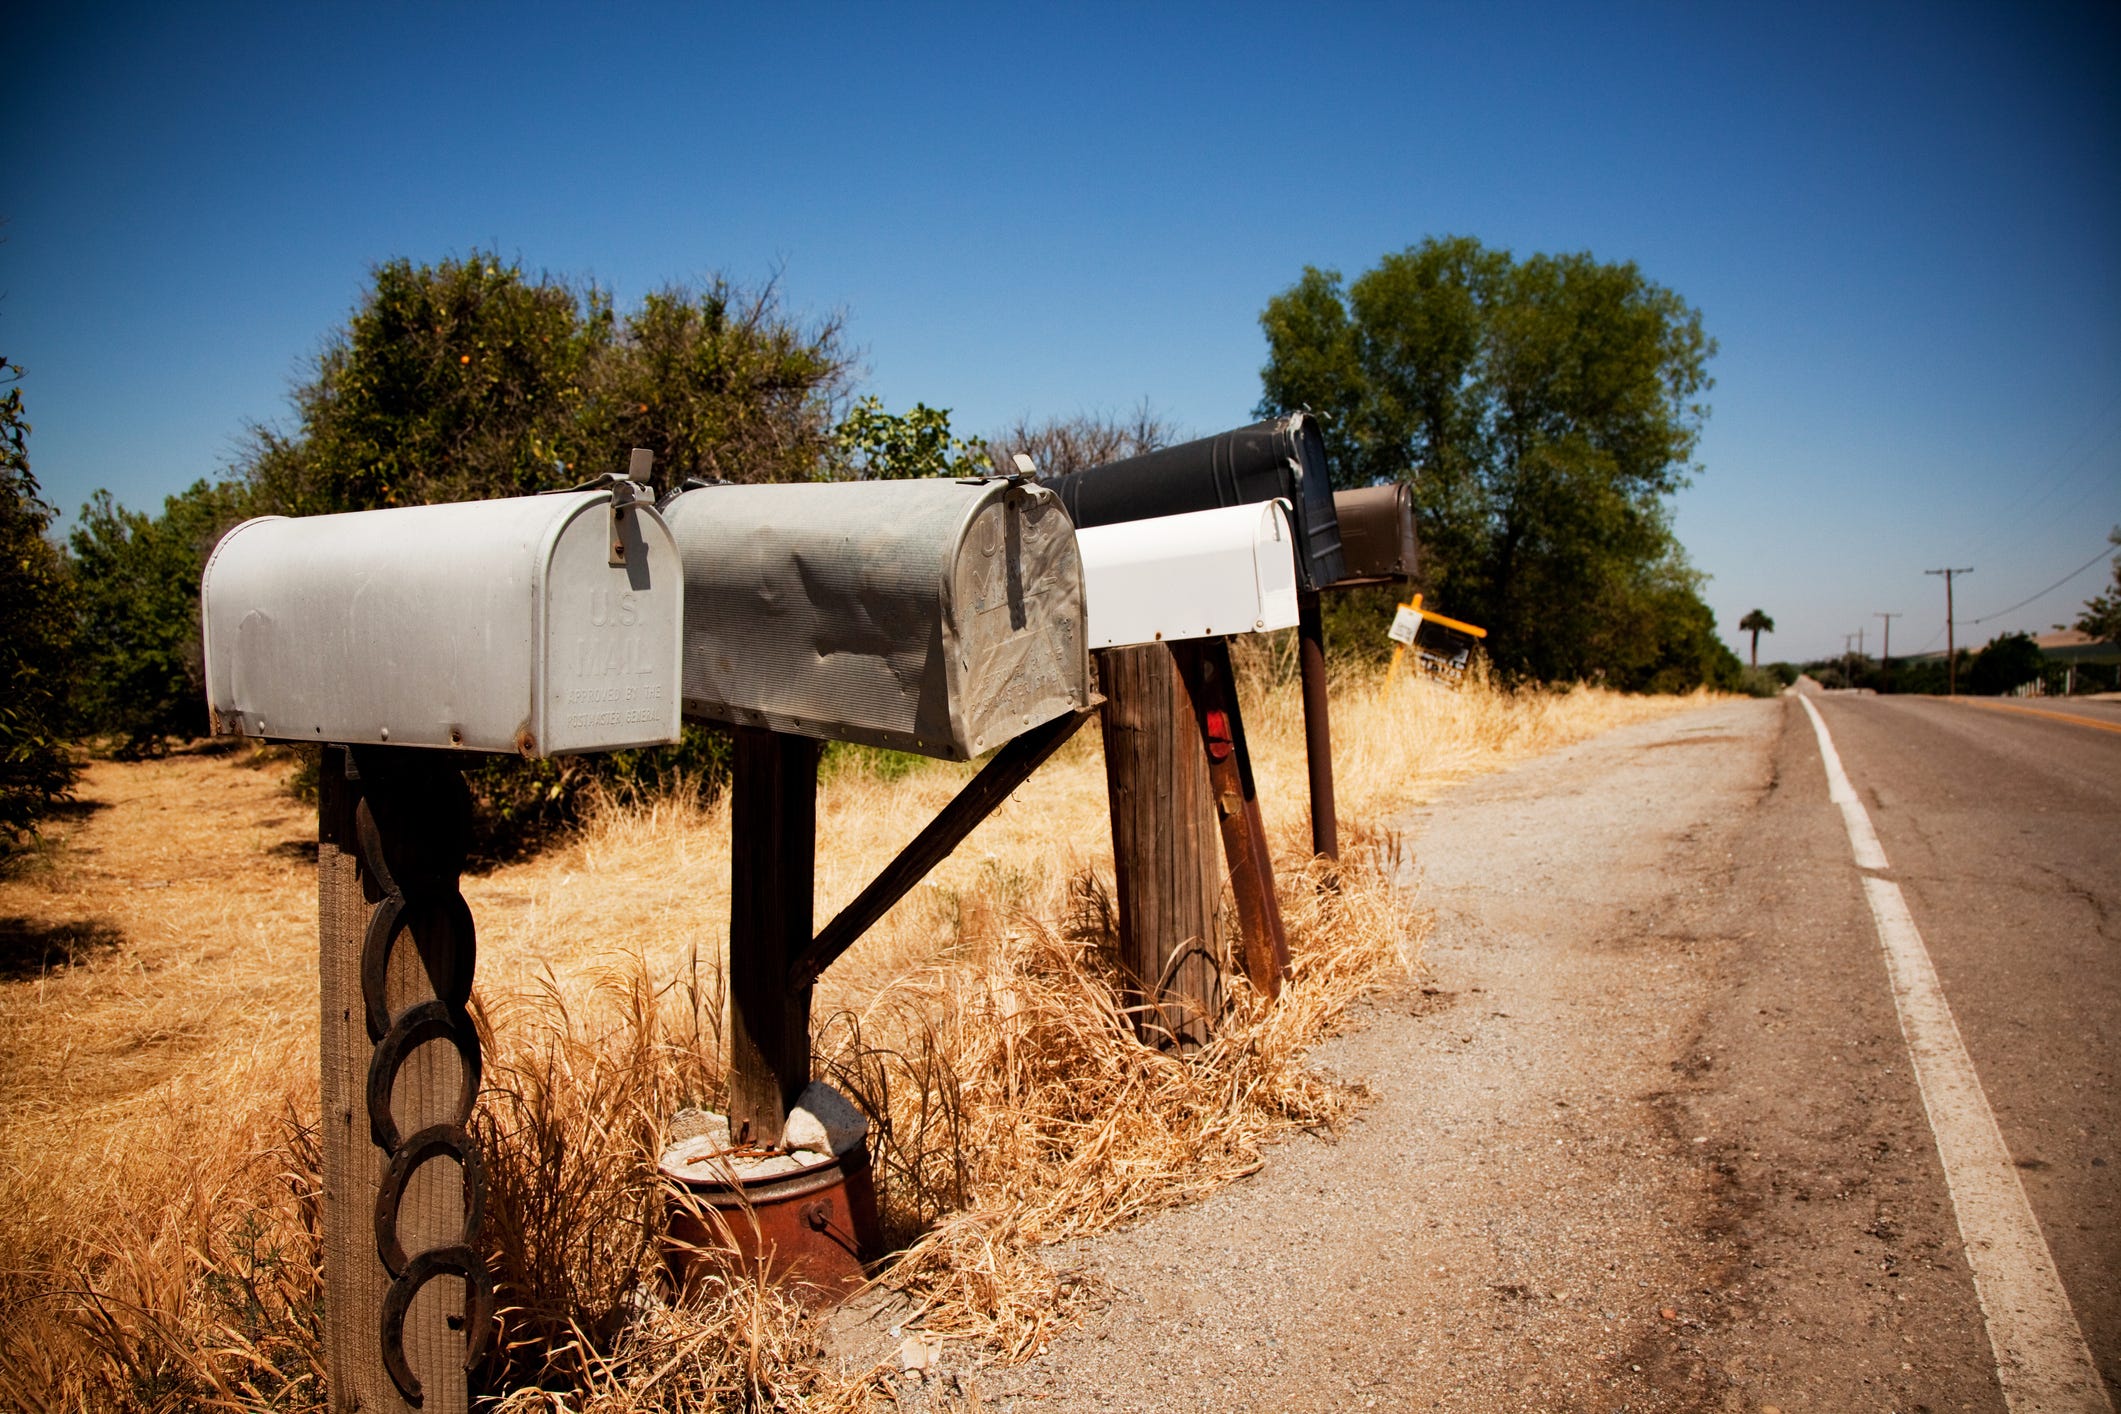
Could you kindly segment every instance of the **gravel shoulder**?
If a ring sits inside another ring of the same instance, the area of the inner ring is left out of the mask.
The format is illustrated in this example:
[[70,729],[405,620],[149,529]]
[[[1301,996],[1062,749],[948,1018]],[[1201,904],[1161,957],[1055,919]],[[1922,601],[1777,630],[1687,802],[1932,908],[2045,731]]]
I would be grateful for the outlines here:
[[1803,720],[1784,702],[1739,702],[1622,730],[1466,786],[1403,821],[1436,924],[1423,981],[1377,1001],[1316,1063],[1377,1096],[1340,1136],[1296,1138],[1272,1151],[1263,1172],[1203,1203],[1050,1255],[1097,1277],[1107,1301],[1027,1365],[908,1387],[908,1403],[1050,1410],[1630,1409],[2000,1409],[1981,1327],[1859,891]]

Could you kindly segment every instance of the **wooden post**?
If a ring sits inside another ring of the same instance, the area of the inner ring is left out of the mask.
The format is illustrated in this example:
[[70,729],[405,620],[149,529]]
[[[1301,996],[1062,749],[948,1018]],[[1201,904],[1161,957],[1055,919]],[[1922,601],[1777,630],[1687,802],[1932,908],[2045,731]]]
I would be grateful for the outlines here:
[[1299,659],[1303,698],[1311,815],[1313,853],[1337,862],[1338,852],[1336,811],[1321,596],[1318,591],[1299,591]]
[[1254,987],[1270,998],[1278,995],[1289,965],[1286,935],[1275,891],[1271,858],[1258,805],[1227,639],[1190,640],[1172,646],[1178,670],[1187,683],[1205,752],[1215,812],[1219,819],[1243,941],[1246,972]]
[[731,786],[732,844],[731,854],[729,1115],[733,1137],[762,1145],[779,1144],[787,1113],[810,1080],[810,984],[793,979],[793,965],[812,941],[816,779],[821,744],[808,738],[743,726],[736,727]]
[[1115,858],[1121,958],[1139,1031],[1145,1038],[1186,1047],[1205,1042],[1221,1004],[1220,935],[1215,922],[1221,882],[1210,842],[1213,819],[1205,754],[1200,747],[1193,706],[1166,643],[1099,650],[1099,685],[1106,698],[1101,717]]
[[469,837],[470,801],[454,758],[442,752],[327,746],[320,771],[318,848],[325,1333],[330,1408],[337,1414],[415,1409],[448,1414],[469,1409],[468,1368],[481,1359],[492,1332],[492,1287],[476,1247],[484,1180],[467,1130],[480,1075],[477,1035],[466,1010],[476,958],[472,921],[457,886]]

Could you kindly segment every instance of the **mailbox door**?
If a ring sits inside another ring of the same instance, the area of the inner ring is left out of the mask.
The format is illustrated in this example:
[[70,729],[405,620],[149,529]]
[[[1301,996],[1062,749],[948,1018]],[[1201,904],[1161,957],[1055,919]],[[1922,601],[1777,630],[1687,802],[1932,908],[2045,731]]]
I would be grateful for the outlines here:
[[246,522],[222,537],[202,575],[202,621],[210,709],[216,732],[280,739],[389,744],[540,755],[658,744],[675,740],[680,726],[675,694],[682,609],[675,545],[652,508],[633,510],[629,564],[610,565],[610,494],[593,491],[299,518],[268,517]]
[[613,567],[607,534],[612,522],[606,497],[571,514],[548,538],[538,599],[540,719],[535,729],[539,755],[556,755],[677,741],[681,731],[681,691],[683,580],[675,539],[658,513],[644,504],[628,511],[619,532],[629,542],[626,563]]
[[1262,503],[1078,530],[1089,606],[1089,638],[1095,648],[1265,631],[1293,626],[1299,621],[1292,530],[1282,502]]
[[1039,488],[996,485],[968,518],[952,574],[946,622],[957,647],[954,657],[945,654],[954,671],[952,734],[959,754],[975,755],[998,746],[1034,726],[1088,704],[1087,596],[1076,531],[1056,498]]
[[1315,419],[1298,413],[1060,477],[1047,483],[1060,497],[1079,529],[1276,499],[1288,501],[1295,521],[1298,580],[1306,588],[1320,587],[1343,577],[1342,551],[1323,445]]
[[683,708],[693,716],[965,760],[1088,700],[1080,565],[1072,527],[1047,491],[1002,482],[935,479],[791,485],[711,486],[686,492],[665,504],[685,565],[687,608]]
[[1411,488],[1402,482],[1389,485],[1336,492],[1334,497],[1344,560],[1343,586],[1415,577],[1418,570],[1418,551]]

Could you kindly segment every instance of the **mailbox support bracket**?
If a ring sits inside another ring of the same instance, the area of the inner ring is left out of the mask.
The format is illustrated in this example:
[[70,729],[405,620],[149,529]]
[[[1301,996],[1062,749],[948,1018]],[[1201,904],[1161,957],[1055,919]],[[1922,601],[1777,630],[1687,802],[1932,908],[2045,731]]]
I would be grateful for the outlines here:
[[790,985],[806,988],[957,846],[965,837],[1098,712],[1098,700],[1082,710],[1064,714],[1014,739],[1001,748],[940,812],[804,949],[790,971]]

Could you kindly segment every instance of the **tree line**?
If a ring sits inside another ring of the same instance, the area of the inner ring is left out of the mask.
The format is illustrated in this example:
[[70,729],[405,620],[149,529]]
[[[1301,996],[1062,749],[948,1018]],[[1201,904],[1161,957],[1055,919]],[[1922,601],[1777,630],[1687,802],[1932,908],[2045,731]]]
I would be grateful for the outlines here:
[[[772,282],[749,288],[721,279],[663,288],[623,311],[609,292],[475,250],[459,259],[384,262],[293,394],[291,422],[251,426],[225,475],[192,483],[150,514],[97,491],[60,547],[29,468],[19,371],[6,364],[4,467],[6,705],[0,705],[1,829],[16,832],[70,780],[69,740],[101,735],[119,754],[142,755],[205,730],[197,613],[199,567],[221,533],[253,514],[301,515],[538,492],[624,468],[631,447],[654,450],[659,480],[779,481],[958,474],[1009,466],[1020,451],[1051,475],[1153,449],[1182,435],[1145,402],[1130,413],[1024,420],[980,438],[960,437],[945,410],[919,403],[899,414],[856,392],[858,369],[841,318],[793,315]],[[1322,416],[1337,486],[1407,480],[1417,497],[1429,603],[1487,626],[1496,669],[1511,680],[1598,681],[1636,691],[1739,685],[1740,664],[1722,643],[1670,524],[1670,497],[1693,475],[1713,347],[1698,312],[1635,268],[1578,255],[1517,257],[1453,237],[1388,255],[1354,282],[1315,268],[1267,302],[1261,416],[1306,408]],[[476,773],[493,821],[518,836],[570,817],[585,793],[711,786],[721,769],[720,738],[690,730],[684,747],[590,762],[502,763]],[[1388,602],[1341,603],[1339,640],[1361,651],[1379,642]]]

